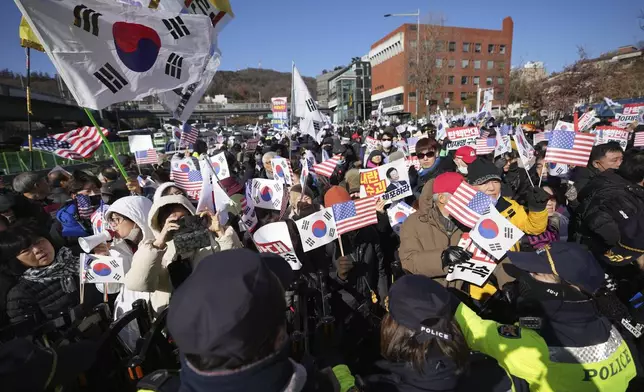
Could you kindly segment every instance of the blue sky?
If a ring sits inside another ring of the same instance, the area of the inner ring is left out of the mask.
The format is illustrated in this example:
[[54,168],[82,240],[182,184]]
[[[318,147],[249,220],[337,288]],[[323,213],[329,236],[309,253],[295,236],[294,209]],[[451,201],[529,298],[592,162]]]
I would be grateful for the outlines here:
[[[632,44],[644,39],[644,32],[639,27],[637,16],[644,7],[642,0],[542,0],[531,2],[520,0],[491,0],[485,1],[463,0],[401,0],[396,2],[381,0],[328,0],[324,1],[304,0],[230,0],[236,17],[220,35],[220,46],[223,53],[222,69],[233,70],[259,66],[289,72],[293,59],[303,75],[316,76],[323,69],[346,64],[353,57],[367,54],[371,44],[405,22],[413,22],[414,18],[382,18],[385,13],[410,13],[419,8],[426,19],[430,14],[444,16],[446,25],[500,29],[503,17],[511,16],[515,23],[512,64],[516,65],[528,61],[545,61],[548,72],[557,71],[577,58],[577,45],[583,45],[592,57],[624,45]],[[13,1],[2,1],[0,8],[1,57],[0,67],[24,72],[24,52],[17,37],[20,14]],[[45,54],[33,55],[32,66],[34,70],[54,73],[54,68]]]

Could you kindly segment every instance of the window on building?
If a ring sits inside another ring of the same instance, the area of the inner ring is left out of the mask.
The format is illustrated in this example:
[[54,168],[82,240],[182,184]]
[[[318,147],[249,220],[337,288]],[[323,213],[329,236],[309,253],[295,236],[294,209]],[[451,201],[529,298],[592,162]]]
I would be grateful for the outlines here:
[[493,78],[491,77],[487,77],[486,80],[486,85],[488,86],[492,86],[493,80]]
[[435,62],[435,66],[438,68],[442,68],[443,64],[443,59],[436,59]]
[[466,53],[470,51],[470,43],[465,42],[464,41],[462,45],[463,49],[463,52],[467,52]]
[[416,98],[416,92],[414,91],[412,91],[408,93],[408,96],[409,100],[414,100],[415,102]]
[[480,43],[476,43],[475,46],[475,52],[477,53],[481,53],[482,44]]
[[501,54],[505,54],[506,52],[506,45],[499,45],[499,53]]
[[453,85],[454,83],[455,77],[453,75],[449,75],[451,76],[448,76],[448,85]]
[[468,93],[464,92],[462,92],[461,91],[460,96],[461,101],[466,101],[468,98]]
[[462,60],[462,68],[464,69],[469,67],[469,60]]
[[475,60],[474,63],[474,69],[480,69],[481,67],[481,61],[479,60]]
[[468,83],[468,77],[466,76],[462,76],[461,79],[461,85],[467,85]]
[[410,41],[410,47],[415,49],[417,46],[417,41],[413,40],[414,41]]
[[479,85],[480,83],[480,77],[476,76],[474,76],[473,79],[473,84],[475,85]]
[[451,68],[455,68],[455,59],[452,59],[448,60],[448,67]]
[[438,52],[444,52],[445,50],[445,41],[440,40],[442,41],[437,41],[436,46],[437,53]]
[[497,62],[497,67],[498,69],[503,70],[505,67],[505,62]]
[[488,60],[487,63],[487,69],[489,70],[494,68],[494,61],[490,60]]
[[495,50],[495,45],[493,44],[489,44],[488,47],[488,53],[493,54]]
[[449,47],[448,45],[449,52],[455,52],[456,44],[456,42],[452,41],[450,42],[449,43]]
[[498,92],[495,93],[497,99],[499,100],[503,100],[504,98],[504,92],[502,91]]
[[451,92],[451,91],[447,93],[447,98],[451,101],[455,100],[454,99],[454,92]]
[[497,80],[497,84],[499,85],[503,85],[504,83],[504,78],[502,77],[498,77]]

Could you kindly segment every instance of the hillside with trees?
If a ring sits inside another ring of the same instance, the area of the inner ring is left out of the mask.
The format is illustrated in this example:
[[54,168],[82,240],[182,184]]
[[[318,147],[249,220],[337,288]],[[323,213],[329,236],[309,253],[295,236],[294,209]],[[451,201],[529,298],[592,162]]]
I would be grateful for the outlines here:
[[[222,94],[229,98],[229,102],[258,102],[261,94],[261,102],[268,102],[271,97],[285,96],[290,98],[291,82],[291,73],[287,73],[264,69],[249,68],[237,71],[218,71],[206,93],[211,96]],[[39,72],[32,72],[32,91],[57,96],[61,96],[55,76]],[[24,88],[27,79],[23,75],[5,69],[0,71],[0,84]],[[316,95],[316,83],[314,78],[304,77],[305,83],[314,98]],[[69,96],[69,92],[65,90],[65,96]]]

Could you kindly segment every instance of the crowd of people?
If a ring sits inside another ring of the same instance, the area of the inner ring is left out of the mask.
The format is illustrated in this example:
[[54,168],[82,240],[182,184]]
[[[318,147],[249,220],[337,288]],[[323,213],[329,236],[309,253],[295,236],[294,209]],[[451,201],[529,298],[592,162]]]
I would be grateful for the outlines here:
[[[198,202],[170,178],[172,156],[162,164],[137,166],[131,156],[118,157],[129,178],[124,178],[115,164],[97,170],[69,172],[59,167],[47,174],[19,173],[0,195],[0,389],[10,391],[78,390],[131,390],[178,391],[643,391],[644,281],[644,150],[611,142],[594,146],[586,167],[574,167],[559,177],[544,171],[547,142],[535,144],[534,166],[526,167],[514,143],[512,151],[479,155],[471,145],[448,151],[433,125],[407,130],[375,125],[325,128],[317,140],[307,135],[288,135],[278,139],[259,135],[256,145],[239,140],[215,146],[200,140],[178,156],[199,162],[200,156],[224,153],[231,175],[220,183],[231,200],[242,200],[249,179],[274,179],[272,159],[289,158],[294,179],[287,191],[288,206],[277,211],[255,207],[258,224],[250,229],[242,221],[242,208],[234,205],[227,211],[197,210]],[[412,192],[403,201],[416,210],[394,231],[386,211],[399,202],[376,201],[377,223],[348,232],[326,245],[306,253],[294,222],[339,203],[360,199],[361,170],[413,158],[407,173],[387,169],[388,192],[409,186]],[[447,207],[462,182],[490,197],[497,212],[525,235],[498,261],[492,275],[481,285],[447,278],[450,272],[473,257],[471,249],[458,245],[471,229],[453,217]],[[95,235],[97,211],[111,239],[94,246],[88,254],[116,257],[123,261],[124,283],[94,284],[81,282],[81,239]],[[105,350],[136,354],[148,350],[144,322],[118,322],[142,307],[149,322],[161,325],[157,335],[170,349],[176,367],[159,369],[115,361],[105,364]],[[286,222],[301,269],[295,270],[279,255],[258,252],[252,233],[274,222]],[[80,326],[101,305],[120,328],[113,334]],[[309,166],[330,160],[337,162],[331,176],[318,175]],[[186,249],[176,233],[191,232],[200,245]],[[113,374],[129,373],[131,384],[114,389]],[[501,125],[491,122],[480,128],[494,138]],[[365,139],[378,140],[376,149],[369,150]],[[414,138],[415,152],[403,149]],[[98,365],[105,379],[95,375]]]

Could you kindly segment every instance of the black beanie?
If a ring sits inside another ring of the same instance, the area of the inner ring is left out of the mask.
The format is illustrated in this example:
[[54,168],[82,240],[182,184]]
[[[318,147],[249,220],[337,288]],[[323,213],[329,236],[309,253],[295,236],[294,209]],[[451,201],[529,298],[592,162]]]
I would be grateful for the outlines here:
[[468,165],[468,171],[467,180],[469,184],[474,185],[481,185],[491,180],[497,180],[501,182],[500,169],[495,166],[494,163],[481,159],[476,159],[472,164]]

